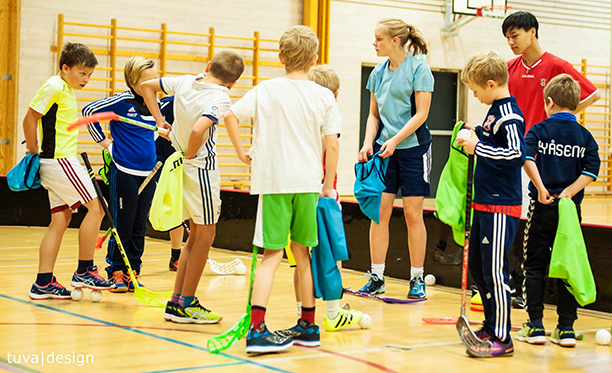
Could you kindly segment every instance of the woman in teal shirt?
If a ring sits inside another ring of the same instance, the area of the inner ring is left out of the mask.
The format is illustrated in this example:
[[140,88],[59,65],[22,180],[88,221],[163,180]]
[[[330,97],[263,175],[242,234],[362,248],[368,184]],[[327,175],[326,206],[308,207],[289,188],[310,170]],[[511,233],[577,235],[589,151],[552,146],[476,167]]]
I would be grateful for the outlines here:
[[366,88],[371,91],[370,108],[363,147],[359,153],[359,161],[364,162],[377,151],[381,152],[380,156],[384,158],[390,157],[385,179],[386,189],[383,193],[380,210],[380,224],[371,223],[370,232],[371,272],[369,281],[359,291],[375,294],[385,292],[384,270],[389,241],[389,223],[396,194],[401,189],[405,217],[408,230],[408,242],[411,266],[411,276],[409,298],[426,298],[423,270],[427,235],[422,213],[424,197],[429,195],[431,160],[431,135],[426,123],[434,87],[434,78],[427,64],[415,56],[428,54],[425,40],[416,28],[398,19],[386,19],[376,25],[374,46],[379,57],[389,57],[385,62],[378,64],[371,73]]

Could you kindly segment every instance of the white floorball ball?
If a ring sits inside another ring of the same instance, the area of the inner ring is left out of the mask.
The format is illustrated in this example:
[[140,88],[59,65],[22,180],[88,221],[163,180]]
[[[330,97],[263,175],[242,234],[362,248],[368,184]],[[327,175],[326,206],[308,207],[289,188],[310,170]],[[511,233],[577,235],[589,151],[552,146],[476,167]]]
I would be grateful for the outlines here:
[[82,299],[84,295],[84,294],[83,290],[79,288],[76,288],[71,291],[71,298],[76,301],[78,301]]
[[246,267],[244,264],[240,264],[235,267],[235,273],[241,275],[245,273],[246,273],[247,268]]
[[362,316],[362,318],[359,322],[359,326],[363,329],[367,329],[371,324],[372,323],[372,319],[370,315],[364,313]]
[[466,128],[462,128],[464,129],[459,130],[456,137],[457,139],[466,138],[470,138],[472,135],[470,130]]
[[89,295],[90,299],[94,302],[99,302],[102,298],[102,292],[98,290],[92,290]]
[[596,334],[596,342],[601,345],[609,345],[612,339],[612,336],[610,332],[606,329],[600,329]]
[[435,276],[431,274],[429,274],[425,276],[424,281],[427,286],[432,286],[435,284],[436,280]]

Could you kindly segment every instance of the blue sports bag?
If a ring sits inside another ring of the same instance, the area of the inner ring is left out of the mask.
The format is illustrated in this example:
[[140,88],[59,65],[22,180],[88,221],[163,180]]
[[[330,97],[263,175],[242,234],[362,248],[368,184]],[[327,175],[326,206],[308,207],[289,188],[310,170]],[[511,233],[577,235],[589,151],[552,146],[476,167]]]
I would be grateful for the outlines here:
[[27,154],[19,163],[8,172],[7,177],[7,181],[9,188],[13,191],[26,191],[31,189],[35,189],[41,186],[39,171],[40,166],[39,155],[37,154]]
[[380,158],[380,152],[376,152],[367,163],[362,163],[358,162],[355,166],[355,170],[356,178],[354,186],[354,194],[363,213],[377,224],[379,224],[380,214],[380,206],[383,192],[386,188],[385,181],[385,176],[389,160],[389,158]]

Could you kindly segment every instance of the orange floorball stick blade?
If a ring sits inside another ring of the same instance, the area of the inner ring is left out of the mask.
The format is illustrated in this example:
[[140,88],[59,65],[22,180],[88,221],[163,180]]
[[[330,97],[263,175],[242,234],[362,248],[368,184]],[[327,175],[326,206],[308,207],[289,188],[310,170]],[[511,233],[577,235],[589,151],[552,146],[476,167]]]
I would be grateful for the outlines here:
[[100,112],[102,113],[97,113],[80,118],[76,121],[68,126],[67,128],[69,131],[90,123],[100,122],[101,121],[117,120],[121,119],[119,115],[113,112]]

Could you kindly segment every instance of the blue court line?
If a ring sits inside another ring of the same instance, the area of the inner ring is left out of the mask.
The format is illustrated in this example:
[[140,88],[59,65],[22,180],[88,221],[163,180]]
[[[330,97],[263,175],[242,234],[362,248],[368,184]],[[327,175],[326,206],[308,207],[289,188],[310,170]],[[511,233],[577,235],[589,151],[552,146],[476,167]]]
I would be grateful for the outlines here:
[[180,372],[193,370],[204,369],[215,368],[231,366],[237,365],[241,365],[244,363],[237,362],[235,363],[230,363],[213,365],[182,368],[173,369],[147,372],[145,373],[163,373]]
[[[210,353],[206,348],[178,340],[161,336],[151,333],[136,329],[130,328],[106,321],[60,309],[24,300],[3,294],[0,293],[0,297],[33,306],[65,314],[90,321],[114,327],[164,341],[199,350]],[[238,357],[223,353],[219,353],[218,355],[237,361],[243,364],[251,364],[277,372],[288,373],[292,373],[289,371]]]

